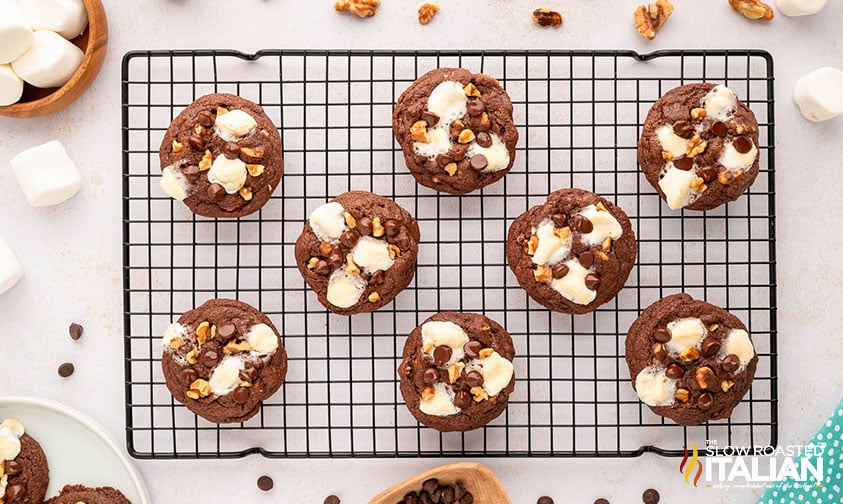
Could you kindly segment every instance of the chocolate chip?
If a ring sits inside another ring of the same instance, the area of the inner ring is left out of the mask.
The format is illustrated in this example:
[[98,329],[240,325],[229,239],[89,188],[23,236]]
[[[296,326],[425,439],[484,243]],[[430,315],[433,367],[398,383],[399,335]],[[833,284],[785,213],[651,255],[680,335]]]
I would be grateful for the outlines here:
[[471,405],[472,401],[472,396],[467,390],[461,390],[455,394],[453,404],[460,409],[464,409]]
[[667,367],[665,373],[668,378],[675,379],[679,379],[683,377],[685,373],[685,369],[681,365],[674,363]]
[[420,500],[418,495],[416,491],[412,491],[404,495],[403,501],[407,504],[420,504]]
[[69,333],[70,337],[74,340],[79,340],[83,334],[84,330],[83,326],[77,323],[72,323],[69,327]]
[[477,171],[481,171],[488,166],[488,162],[486,157],[482,154],[476,154],[470,158],[470,164],[471,168]]
[[474,502],[474,498],[472,494],[470,493],[466,493],[458,502],[458,503],[455,501],[456,504],[473,504]]
[[537,504],[554,504],[554,500],[551,497],[547,496],[542,496],[537,500]]
[[666,343],[670,341],[672,337],[669,331],[666,328],[662,327],[655,330],[654,335],[654,339],[658,342],[662,343]]
[[433,352],[434,362],[436,365],[440,366],[444,364],[450,360],[452,355],[452,351],[451,347],[444,345],[440,345],[435,348]]
[[335,495],[330,495],[323,500],[323,504],[340,504],[340,499]]
[[264,475],[265,476],[260,476],[257,480],[257,487],[262,491],[267,491],[271,490],[274,486],[274,482],[272,478],[268,476]]
[[20,484],[12,484],[7,487],[5,493],[5,498],[9,503],[13,503],[18,500],[22,498],[25,494],[25,487]]
[[706,392],[701,394],[697,402],[700,409],[704,410],[708,410],[712,406],[713,402],[713,397],[711,393]]
[[673,161],[674,166],[678,169],[686,171],[691,169],[693,165],[693,159],[688,157],[683,156],[674,160]]
[[183,369],[180,374],[180,378],[183,383],[191,384],[198,378],[198,374],[195,370],[191,368]]
[[753,142],[748,138],[743,136],[737,138],[733,141],[733,145],[736,151],[742,154],[747,153],[751,151],[753,146]]
[[595,499],[594,504],[610,504],[610,503],[607,499],[603,498],[600,498],[596,500]]
[[552,275],[554,279],[560,279],[566,276],[569,272],[569,268],[566,264],[558,263],[551,267]]
[[579,214],[574,217],[573,225],[574,229],[580,232],[585,234],[589,233],[593,231],[593,223],[583,215]]
[[204,353],[202,357],[202,362],[205,367],[211,368],[215,366],[219,362],[220,358],[216,351],[211,350]]
[[427,110],[424,110],[421,115],[421,119],[426,122],[428,127],[432,127],[436,125],[439,121],[440,117],[436,114]]
[[646,504],[657,504],[660,500],[660,496],[659,492],[654,489],[650,488],[645,491],[642,496],[643,502]]
[[384,276],[385,275],[383,270],[378,270],[371,274],[368,284],[372,286],[376,287],[384,283]]
[[568,226],[568,220],[566,215],[562,214],[552,214],[551,218],[556,228],[563,228]]
[[244,404],[248,402],[250,393],[249,388],[240,386],[235,389],[231,394],[233,401],[238,404]]
[[723,360],[722,366],[724,371],[731,373],[737,370],[740,365],[740,359],[737,355],[733,354],[728,354]]
[[9,476],[14,476],[20,473],[22,469],[21,468],[20,463],[14,460],[6,460],[4,469],[5,473]]
[[470,388],[476,387],[480,387],[484,382],[484,377],[478,370],[473,370],[468,372],[465,376],[465,382]]
[[209,197],[210,197],[212,201],[220,201],[225,197],[226,193],[225,189],[218,183],[214,183],[208,186],[207,193]]
[[385,233],[387,237],[392,238],[398,235],[401,230],[400,225],[397,221],[393,219],[389,219],[384,223],[384,227]]
[[593,290],[597,290],[601,282],[600,277],[595,273],[588,273],[585,279],[585,284],[588,289]]
[[472,340],[464,344],[463,348],[466,356],[472,359],[478,357],[479,353],[484,347],[483,343],[476,340]]
[[341,234],[340,239],[342,246],[348,249],[352,249],[358,243],[359,237],[356,232],[351,230],[347,230]]
[[673,126],[673,130],[676,135],[684,139],[688,139],[692,138],[695,132],[695,127],[686,121],[677,121]]
[[710,130],[712,133],[718,137],[725,137],[727,133],[727,128],[726,124],[720,121],[717,121],[711,125]]
[[215,118],[211,112],[204,109],[198,116],[198,123],[204,127],[209,128],[213,126],[215,122]]
[[667,353],[663,346],[663,345],[657,343],[653,347],[653,354],[656,360],[661,362],[667,359]]
[[357,231],[363,236],[367,236],[372,234],[373,226],[373,220],[369,217],[361,217],[357,222]]
[[477,132],[475,140],[481,147],[487,148],[491,146],[493,142],[491,135],[487,132]]
[[422,483],[422,489],[432,495],[439,487],[439,481],[435,478],[431,478],[426,480]]
[[235,142],[229,142],[224,145],[223,151],[223,155],[228,159],[237,159],[240,154],[240,148]]
[[67,362],[62,364],[58,368],[58,373],[60,377],[65,378],[70,377],[74,373],[75,369],[74,364]]
[[191,182],[194,182],[199,179],[200,171],[197,165],[191,165],[186,167],[183,171],[184,176]]
[[439,371],[434,368],[427,368],[423,374],[423,380],[426,385],[431,385],[436,383],[439,379]]
[[455,493],[455,499],[460,499],[465,495],[469,493],[465,488],[462,482],[458,481],[453,487],[454,487]]
[[711,357],[718,353],[721,347],[720,343],[716,340],[712,338],[708,338],[703,341],[701,348],[702,350],[702,354],[706,357]]
[[344,261],[343,256],[340,254],[331,253],[327,260],[328,265],[333,269],[341,267]]
[[456,499],[455,498],[455,490],[452,486],[448,485],[443,488],[441,492],[441,501],[447,503],[454,503]]
[[193,135],[189,136],[188,143],[194,150],[201,151],[205,149],[205,139],[199,135]]
[[455,161],[453,157],[447,154],[440,154],[436,156],[436,162],[439,167],[442,168]]
[[479,98],[475,98],[468,101],[467,107],[467,112],[472,116],[477,116],[481,114],[485,111],[485,105],[483,101]]
[[699,171],[700,177],[707,183],[708,183],[716,179],[718,175],[717,169],[713,166],[706,166]]
[[228,340],[236,336],[237,332],[236,325],[229,323],[217,326],[217,335],[224,340]]
[[580,263],[584,268],[588,268],[592,266],[594,262],[594,254],[590,252],[585,252],[579,255],[578,259]]
[[465,129],[465,125],[460,119],[453,121],[450,125],[449,131],[450,135],[454,140],[458,139],[460,133]]
[[257,377],[258,373],[257,369],[253,367],[249,367],[239,371],[239,377],[242,381],[246,381],[250,383],[253,383]]

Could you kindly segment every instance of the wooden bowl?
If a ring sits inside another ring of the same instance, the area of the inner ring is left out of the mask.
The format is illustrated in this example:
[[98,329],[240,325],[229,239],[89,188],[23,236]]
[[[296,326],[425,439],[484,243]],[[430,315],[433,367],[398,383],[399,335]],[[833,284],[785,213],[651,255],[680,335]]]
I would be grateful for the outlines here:
[[44,89],[25,84],[23,95],[20,101],[8,106],[0,107],[0,115],[20,118],[35,117],[51,114],[67,106],[78,98],[92,83],[101,69],[107,51],[108,33],[106,15],[101,0],[83,0],[88,13],[88,26],[84,33],[70,41],[84,51],[84,57],[80,66],[67,83],[60,88]]
[[412,491],[420,491],[424,481],[430,478],[437,478],[441,484],[452,485],[458,481],[462,482],[468,491],[472,493],[475,503],[484,504],[512,504],[502,484],[490,469],[479,463],[462,462],[439,467],[418,475],[394,486],[379,494],[371,500],[368,504],[395,504],[401,501],[406,494]]

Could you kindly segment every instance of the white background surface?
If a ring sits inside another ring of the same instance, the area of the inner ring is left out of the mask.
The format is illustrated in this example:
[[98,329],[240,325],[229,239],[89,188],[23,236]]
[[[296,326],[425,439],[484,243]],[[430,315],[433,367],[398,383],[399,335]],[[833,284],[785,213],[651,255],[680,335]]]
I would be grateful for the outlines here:
[[[773,53],[776,65],[777,183],[780,443],[800,444],[815,432],[841,398],[843,378],[838,361],[843,353],[842,289],[843,206],[838,185],[843,119],[815,125],[803,120],[789,97],[797,77],[822,65],[843,66],[843,49],[840,45],[843,1],[831,0],[822,15],[798,19],[778,15],[772,23],[750,22],[731,10],[726,0],[675,0],[676,11],[653,43],[638,37],[630,20],[637,0],[547,0],[544,4],[563,11],[567,23],[558,30],[536,28],[529,15],[540,3],[521,0],[439,0],[442,10],[430,26],[419,26],[415,19],[416,0],[386,0],[375,18],[364,20],[334,13],[331,0],[242,0],[234,2],[186,0],[103,0],[109,15],[110,51],[98,80],[76,104],[50,117],[28,120],[0,118],[0,233],[24,264],[25,279],[0,299],[0,395],[25,395],[54,399],[84,411],[105,425],[121,445],[124,439],[121,237],[120,57],[132,49],[206,48],[256,50],[263,48],[504,49],[633,49],[644,52],[668,48],[763,48]],[[137,461],[156,502],[247,502],[318,503],[330,493],[337,493],[345,503],[360,503],[392,484],[445,460],[267,460],[254,456],[240,461]],[[557,502],[589,502],[603,496],[615,503],[640,502],[640,495],[648,486],[658,488],[665,502],[753,502],[761,490],[695,490],[680,480],[676,460],[649,456],[638,459],[496,459],[483,461],[497,472],[515,503],[531,503],[544,493],[555,497]],[[21,149],[59,138],[82,172],[84,183],[81,193],[62,207],[31,209],[8,168],[8,160]],[[255,486],[256,477],[264,473],[275,478],[275,491],[260,495]],[[63,361],[76,362],[77,370],[71,379],[61,380],[54,370]],[[71,320],[85,325],[85,336],[75,343],[66,334]]]

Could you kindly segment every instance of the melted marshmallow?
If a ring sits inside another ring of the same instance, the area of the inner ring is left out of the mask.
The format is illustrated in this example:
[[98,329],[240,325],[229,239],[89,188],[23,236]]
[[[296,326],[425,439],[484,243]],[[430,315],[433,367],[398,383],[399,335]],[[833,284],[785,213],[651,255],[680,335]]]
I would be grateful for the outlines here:
[[702,104],[706,111],[706,118],[711,118],[722,121],[725,120],[734,113],[737,100],[737,97],[731,89],[722,85],[716,85],[702,100]]
[[343,267],[334,271],[329,280],[327,288],[327,300],[333,305],[339,308],[350,308],[356,304],[365,290],[367,283],[360,275],[348,275]]
[[693,347],[700,348],[703,340],[707,332],[705,326],[699,318],[686,318],[684,319],[674,320],[667,325],[667,329],[671,336],[671,340],[664,344],[665,348],[671,355],[675,355],[689,347]]
[[229,159],[223,155],[219,155],[214,161],[208,172],[208,181],[211,183],[216,183],[222,186],[228,194],[235,194],[244,186],[248,174],[246,164],[238,158],[233,159]]
[[689,186],[697,177],[695,173],[691,170],[682,170],[675,168],[672,162],[667,164],[667,168],[658,184],[664,193],[666,201],[671,210],[683,208],[691,203],[692,197],[696,192]]
[[434,392],[433,396],[427,399],[421,397],[419,407],[420,411],[428,415],[439,416],[447,416],[455,414],[461,410],[453,404],[453,391],[448,389],[443,383],[436,383],[433,387]]
[[215,129],[219,136],[228,142],[233,142],[243,138],[252,133],[257,125],[256,120],[249,114],[241,110],[237,109],[224,114],[217,117],[215,123]]
[[563,263],[568,267],[569,271],[564,277],[557,279],[553,279],[550,284],[552,288],[558,292],[567,299],[581,305],[587,305],[593,301],[596,297],[596,291],[586,287],[585,280],[590,271],[582,266],[577,259],[571,259]]
[[754,163],[758,154],[758,150],[754,143],[750,151],[743,153],[738,152],[735,148],[732,142],[725,144],[718,159],[718,163],[725,167],[731,172],[735,172],[739,170],[748,170]]
[[386,270],[392,266],[395,261],[389,257],[389,244],[384,240],[368,236],[362,236],[352,251],[354,261],[365,273],[372,273],[378,270]]
[[755,349],[746,330],[738,329],[732,329],[722,343],[720,353],[722,357],[731,354],[736,355],[740,361],[740,371],[755,357]]
[[669,406],[674,403],[677,384],[677,380],[668,378],[665,373],[666,369],[664,366],[649,366],[638,373],[635,379],[635,386],[636,392],[641,400],[646,404],[650,406]]
[[685,155],[688,147],[689,141],[675,134],[671,125],[665,125],[660,127],[656,130],[656,134],[659,140],[663,150],[671,154],[675,158]]
[[463,347],[470,339],[461,326],[449,321],[431,321],[422,324],[422,350],[430,348],[428,355],[432,355],[433,349],[438,346],[449,346],[452,350],[452,355],[450,360],[442,366],[446,367],[462,359],[465,354]]
[[587,218],[593,225],[592,231],[581,235],[582,242],[588,245],[601,245],[606,238],[616,240],[622,236],[622,226],[614,217],[610,212],[598,210],[595,205],[590,205],[581,209],[579,214]]
[[564,260],[570,250],[571,241],[570,236],[564,241],[555,234],[555,225],[551,218],[545,218],[537,225],[534,233],[538,238],[538,245],[532,259],[532,263],[540,265],[553,265]]
[[339,202],[331,202],[322,205],[315,209],[311,214],[309,218],[310,225],[316,235],[323,240],[331,240],[339,239],[341,235],[347,228],[344,213],[344,208]]

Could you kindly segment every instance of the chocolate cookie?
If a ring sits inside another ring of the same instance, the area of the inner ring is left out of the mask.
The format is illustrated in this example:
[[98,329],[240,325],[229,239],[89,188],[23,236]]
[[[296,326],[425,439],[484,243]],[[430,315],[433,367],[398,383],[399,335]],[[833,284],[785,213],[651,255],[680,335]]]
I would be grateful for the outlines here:
[[674,294],[651,304],[630,327],[626,340],[626,359],[634,388],[641,399],[654,413],[671,419],[681,425],[697,425],[706,421],[727,418],[748,390],[753,380],[758,359],[746,327],[738,318],[723,309],[708,303],[696,300],[685,294]]
[[694,83],[670,90],[655,103],[648,113],[638,145],[638,161],[647,179],[672,209],[708,210],[737,199],[755,180],[759,172],[758,139],[758,125],[753,112],[737,98],[734,92],[725,86],[708,83]]
[[102,487],[92,488],[81,485],[66,485],[58,495],[48,500],[43,504],[78,504],[81,502],[85,504],[132,504],[120,491],[110,487]]
[[430,188],[452,194],[464,194],[486,186],[502,178],[513,165],[518,134],[513,121],[513,107],[510,99],[497,80],[485,74],[473,74],[466,69],[442,68],[430,71],[418,79],[400,96],[393,113],[393,132],[403,150],[409,170],[419,183]]
[[26,432],[24,427],[20,421],[10,418],[3,420],[0,424],[0,469],[0,503],[7,504],[41,504],[44,499],[49,481],[49,475],[48,464],[44,453],[39,443]]
[[159,152],[162,175],[160,186],[170,196],[183,202],[196,214],[208,217],[241,217],[257,211],[266,203],[279,183],[283,170],[282,148],[281,139],[276,128],[260,106],[241,97],[228,94],[212,94],[201,97],[182,111],[171,124],[164,137]]
[[164,334],[162,364],[167,387],[175,398],[196,414],[214,423],[230,423],[243,422],[257,414],[263,401],[276,392],[283,384],[287,369],[287,356],[277,330],[267,316],[244,302],[228,299],[213,299],[181,316],[177,322],[170,325]]
[[388,303],[409,284],[414,276],[418,251],[419,229],[417,222],[409,213],[393,201],[378,195],[363,191],[352,191],[344,193],[313,211],[295,245],[295,256],[301,274],[325,307],[338,315],[349,315],[377,310]]
[[410,334],[404,346],[402,363],[398,369],[401,392],[409,410],[419,422],[441,432],[468,431],[485,425],[500,415],[505,409],[515,384],[513,361],[515,352],[511,338],[504,328],[494,321],[480,314],[468,313],[442,312],[430,317]]
[[508,263],[522,288],[537,302],[551,310],[565,313],[578,314],[590,312],[615,297],[623,287],[635,262],[637,247],[630,221],[624,211],[607,200],[593,193],[579,189],[563,189],[551,193],[544,204],[532,208],[515,219],[510,227],[506,247]]

